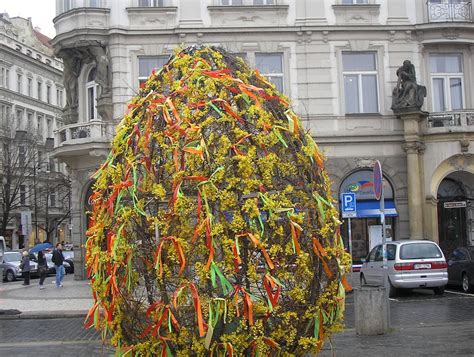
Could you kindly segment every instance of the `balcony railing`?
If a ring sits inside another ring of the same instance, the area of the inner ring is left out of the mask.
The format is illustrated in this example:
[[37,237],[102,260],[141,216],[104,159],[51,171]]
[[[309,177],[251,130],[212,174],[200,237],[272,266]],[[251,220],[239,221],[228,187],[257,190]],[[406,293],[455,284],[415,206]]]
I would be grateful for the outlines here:
[[464,126],[469,127],[474,126],[474,111],[469,111],[444,112],[436,113],[430,113],[427,124],[429,128],[454,127],[462,127]]
[[427,1],[427,5],[428,15],[429,22],[472,22],[472,2],[468,1],[452,3],[446,2],[441,2]]
[[[84,141],[91,141],[99,139],[103,140],[110,139],[112,135],[108,135],[107,129],[110,124],[97,120],[84,123],[80,123],[64,126],[58,129],[55,134],[55,147],[61,146],[67,142],[68,144],[81,143]],[[114,133],[112,127],[110,133]]]

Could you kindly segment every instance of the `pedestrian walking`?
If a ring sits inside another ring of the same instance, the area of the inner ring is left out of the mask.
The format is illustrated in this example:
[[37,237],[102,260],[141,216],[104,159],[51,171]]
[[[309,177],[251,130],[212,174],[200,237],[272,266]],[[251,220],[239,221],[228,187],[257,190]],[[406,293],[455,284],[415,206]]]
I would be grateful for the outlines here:
[[31,284],[30,283],[30,273],[31,267],[29,258],[29,254],[26,250],[21,254],[23,255],[22,260],[20,264],[20,268],[24,279],[24,283],[22,285],[26,286]]
[[58,288],[63,286],[62,283],[65,273],[65,269],[63,263],[64,261],[64,257],[62,251],[62,247],[61,243],[57,243],[52,255],[52,260],[55,265],[56,275],[56,285]]
[[39,251],[38,254],[38,260],[37,258],[38,266],[38,272],[40,276],[39,285],[40,289],[44,289],[45,287],[43,284],[47,276],[48,271],[48,267],[46,257],[43,251]]

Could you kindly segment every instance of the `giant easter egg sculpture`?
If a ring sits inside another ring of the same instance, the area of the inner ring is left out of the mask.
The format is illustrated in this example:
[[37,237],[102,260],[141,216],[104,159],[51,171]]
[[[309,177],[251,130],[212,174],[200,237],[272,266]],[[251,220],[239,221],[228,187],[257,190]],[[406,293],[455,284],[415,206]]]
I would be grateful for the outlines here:
[[96,182],[90,201],[92,206],[87,245],[87,266],[95,302],[88,315],[86,323],[103,331],[122,354],[178,356],[205,355],[223,356],[268,355],[298,356],[319,351],[325,338],[342,326],[344,306],[345,273],[351,261],[344,250],[339,232],[338,214],[330,194],[330,183],[324,168],[324,158],[309,133],[305,132],[287,100],[271,83],[243,61],[218,48],[192,47],[175,54],[164,67],[153,73],[128,106],[128,112],[119,126],[108,158],[95,175]]

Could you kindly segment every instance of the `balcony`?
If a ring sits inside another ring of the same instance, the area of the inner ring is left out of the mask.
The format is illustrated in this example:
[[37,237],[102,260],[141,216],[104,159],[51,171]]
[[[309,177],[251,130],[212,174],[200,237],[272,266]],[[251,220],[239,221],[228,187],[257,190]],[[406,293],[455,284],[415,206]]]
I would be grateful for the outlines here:
[[55,133],[55,147],[53,155],[60,158],[83,155],[93,155],[95,150],[108,150],[114,131],[114,124],[97,120],[91,120],[93,121],[82,123],[77,123],[60,127]]
[[431,1],[427,1],[428,22],[472,22],[472,2],[470,1],[451,3],[447,2]]
[[426,126],[426,134],[444,133],[467,132],[474,132],[474,110],[458,110],[460,111],[444,112],[434,113],[430,113],[427,119]]

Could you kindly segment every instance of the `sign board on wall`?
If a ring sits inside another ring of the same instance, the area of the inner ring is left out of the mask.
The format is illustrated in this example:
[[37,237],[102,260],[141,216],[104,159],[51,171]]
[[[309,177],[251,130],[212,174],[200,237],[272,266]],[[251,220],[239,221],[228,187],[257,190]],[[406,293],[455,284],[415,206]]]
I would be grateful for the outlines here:
[[31,233],[32,229],[31,224],[32,226],[31,211],[22,211],[21,214],[21,225],[22,229],[21,234],[25,236],[27,236]]
[[463,208],[467,207],[467,205],[466,201],[456,201],[452,202],[445,202],[444,204],[444,208],[448,209],[457,208]]

